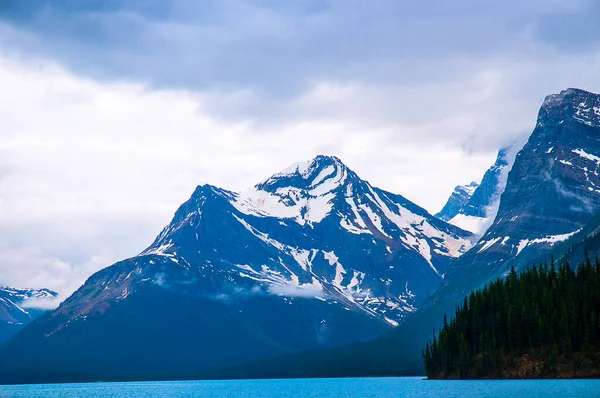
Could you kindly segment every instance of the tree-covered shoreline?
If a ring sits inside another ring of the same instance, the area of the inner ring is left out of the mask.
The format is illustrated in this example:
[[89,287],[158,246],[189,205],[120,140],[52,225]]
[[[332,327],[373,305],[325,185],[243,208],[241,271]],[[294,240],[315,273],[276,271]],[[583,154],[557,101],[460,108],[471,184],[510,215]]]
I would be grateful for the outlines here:
[[441,330],[424,349],[423,356],[428,377],[433,379],[462,378],[571,378],[600,377],[600,262],[597,258],[593,265],[587,256],[585,262],[574,270],[566,260],[556,267],[553,261],[549,264],[534,266],[517,274],[513,268],[505,279],[499,279],[464,298],[463,302],[450,321],[445,317]]

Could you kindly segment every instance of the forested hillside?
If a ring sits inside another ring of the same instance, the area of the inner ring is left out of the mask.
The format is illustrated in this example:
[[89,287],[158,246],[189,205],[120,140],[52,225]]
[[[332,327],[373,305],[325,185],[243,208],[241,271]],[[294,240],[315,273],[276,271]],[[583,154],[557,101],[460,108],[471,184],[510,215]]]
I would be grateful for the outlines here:
[[600,262],[597,258],[593,265],[586,255],[586,260],[574,270],[567,261],[563,262],[556,269],[554,262],[525,270],[517,275],[513,268],[507,277],[496,281],[466,297],[450,322],[445,318],[441,330],[425,348],[423,355],[428,378],[491,378],[600,377],[600,325],[598,316],[600,311]]

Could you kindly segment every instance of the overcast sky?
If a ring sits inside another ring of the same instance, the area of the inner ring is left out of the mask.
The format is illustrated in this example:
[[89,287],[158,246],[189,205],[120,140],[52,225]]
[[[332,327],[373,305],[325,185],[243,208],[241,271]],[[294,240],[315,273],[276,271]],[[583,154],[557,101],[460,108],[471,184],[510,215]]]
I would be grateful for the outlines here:
[[600,3],[593,0],[278,0],[1,0],[0,5],[0,283],[21,287],[48,287],[68,295],[93,272],[145,249],[198,184],[208,183],[239,191],[294,163],[322,154],[336,155],[371,184],[402,195],[433,212],[439,211],[455,185],[479,180],[501,146],[515,140],[525,140],[535,125],[537,110],[546,95],[572,86],[600,92]]

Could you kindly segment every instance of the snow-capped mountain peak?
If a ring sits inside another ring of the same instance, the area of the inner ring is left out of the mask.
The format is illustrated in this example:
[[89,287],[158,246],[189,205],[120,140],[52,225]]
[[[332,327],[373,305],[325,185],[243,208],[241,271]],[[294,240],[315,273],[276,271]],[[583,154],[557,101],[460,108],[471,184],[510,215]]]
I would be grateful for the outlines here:
[[338,157],[319,155],[312,160],[305,162],[296,163],[256,185],[256,189],[270,191],[279,188],[282,182],[286,185],[290,184],[299,189],[313,189],[327,181],[331,184],[332,182],[343,183],[345,179],[348,169]]
[[[168,264],[182,267],[187,272],[199,273],[193,280],[219,280],[219,286],[205,287],[213,295],[224,294],[223,290],[242,291],[292,297],[299,296],[344,303],[346,307],[395,324],[416,309],[421,300],[439,286],[452,260],[466,252],[474,244],[472,234],[435,218],[425,210],[402,197],[376,188],[362,179],[336,157],[318,156],[307,162],[295,164],[243,192],[236,193],[208,185],[199,186],[189,200],[178,209],[172,221],[161,233],[152,245],[132,261],[151,264],[138,271],[140,280],[155,280],[156,276],[141,277],[156,267]],[[124,287],[112,296],[129,295],[133,288]],[[235,280],[234,287],[223,288]],[[168,277],[161,274],[161,282]],[[129,278],[129,272],[120,281]]]
[[586,125],[590,127],[600,127],[600,99],[598,95],[587,91],[575,88],[570,88],[559,93],[547,96],[542,106],[538,116],[538,126],[542,126],[554,124],[563,124],[565,120],[572,119],[578,123]]
[[237,210],[245,214],[263,217],[276,217],[284,219],[292,219],[301,225],[312,225],[321,221],[330,214],[333,207],[332,201],[337,195],[342,194],[343,189],[351,179],[357,179],[356,175],[343,164],[338,158],[320,155],[308,162],[297,163],[261,182],[251,189],[238,194],[234,204]]
[[[274,356],[297,349],[310,349],[368,340],[399,324],[439,287],[452,261],[472,247],[472,234],[435,218],[426,211],[401,196],[377,188],[361,179],[337,158],[319,156],[309,162],[298,164],[276,174],[247,191],[236,193],[208,185],[199,186],[149,247],[137,256],[119,262],[93,275],[39,327],[43,336],[59,336],[46,346],[57,352],[68,351],[80,368],[91,362],[84,349],[61,346],[72,333],[87,330],[89,338],[80,340],[82,347],[101,344],[98,361],[108,361],[115,356],[114,342],[104,337],[128,330],[139,331],[122,338],[135,338],[135,343],[119,347],[119,354],[128,349],[132,358],[139,358],[138,339],[146,341],[145,347],[153,347],[174,336],[170,330],[171,323],[185,321],[174,338],[185,347],[176,355],[185,355],[193,349],[194,361],[219,344],[215,354],[224,364],[258,357],[246,350],[256,345],[261,355]],[[94,325],[106,325],[110,333],[94,334]],[[153,332],[157,317],[170,327]],[[243,342],[242,347],[227,351],[232,342]],[[152,355],[153,349],[142,349],[143,353]],[[141,312],[148,318],[131,317]],[[40,347],[31,351],[40,356]],[[153,357],[152,363],[162,362]]]
[[[438,226],[434,227],[431,223],[432,218],[427,211],[399,196],[375,188],[366,181],[362,180],[338,158],[320,155],[308,162],[297,163],[257,185],[252,189],[239,194],[233,204],[237,210],[244,214],[262,217],[273,217],[281,219],[291,219],[302,226],[306,225],[313,227],[331,215],[344,230],[354,234],[367,234],[386,240],[394,247],[398,242],[416,251],[429,261],[433,250],[439,254],[451,257],[458,257],[470,247],[470,240],[463,235],[457,239],[451,238],[453,231],[445,230],[441,233]],[[432,248],[421,239],[433,239]]]
[[23,289],[15,288],[3,285],[0,285],[0,343],[6,340],[26,324],[30,322],[42,313],[43,309],[36,308],[43,302],[47,305],[50,300],[55,300],[58,294],[48,289]]
[[[113,359],[131,358],[131,363],[163,367],[175,357],[179,372],[201,374],[212,367],[225,367],[300,350],[330,347],[370,340],[399,324],[440,286],[452,262],[472,246],[472,234],[435,218],[426,211],[401,196],[377,188],[361,179],[337,158],[320,156],[306,163],[296,164],[240,194],[208,185],[198,186],[189,200],[180,206],[172,220],[146,250],[96,273],[54,311],[33,327],[33,342],[25,341],[34,368],[58,351],[66,357],[64,368],[88,370],[97,364],[100,371],[120,366]],[[167,348],[158,353],[156,347]]]
[[40,289],[23,289],[13,288],[8,286],[0,285],[0,291],[5,294],[9,295],[20,302],[31,299],[36,298],[55,298],[58,294],[46,288]]

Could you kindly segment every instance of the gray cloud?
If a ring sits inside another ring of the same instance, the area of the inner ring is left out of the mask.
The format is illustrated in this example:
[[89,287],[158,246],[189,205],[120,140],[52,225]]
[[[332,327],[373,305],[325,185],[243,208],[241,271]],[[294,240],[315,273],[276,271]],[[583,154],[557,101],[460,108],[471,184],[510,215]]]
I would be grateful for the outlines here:
[[565,52],[572,53],[580,53],[592,50],[596,50],[600,49],[600,25],[598,22],[600,19],[600,3],[594,0],[578,0],[574,1],[563,1],[562,7],[557,10],[550,9],[545,11],[543,18],[533,18],[528,22],[532,32],[538,39]]
[[76,72],[104,79],[132,79],[146,82],[157,87],[175,87],[222,93],[253,92],[252,104],[240,109],[219,102],[210,110],[230,117],[235,111],[269,118],[271,105],[301,95],[311,83],[325,81],[347,84],[360,83],[372,86],[414,86],[460,80],[476,71],[474,67],[484,59],[509,56],[517,57],[531,54],[531,40],[540,39],[561,45],[573,38],[553,28],[552,20],[569,10],[575,17],[565,22],[566,30],[578,29],[586,24],[579,24],[580,9],[561,1],[495,1],[463,0],[458,3],[439,0],[407,1],[384,0],[366,3],[360,0],[300,1],[281,2],[260,0],[192,1],[73,1],[49,2],[10,0],[5,4],[4,21],[20,30],[4,37],[3,44],[60,60]]
[[[382,0],[368,3],[358,0],[301,1],[235,0],[216,1],[168,0],[46,2],[9,0],[4,2],[2,47],[56,59],[76,73],[105,81],[139,81],[155,88],[176,88],[200,92],[209,99],[203,103],[203,111],[221,119],[270,124],[311,119],[352,119],[367,126],[384,125],[400,128],[439,121],[442,130],[454,123],[467,130],[458,138],[442,132],[435,137],[470,151],[486,151],[510,141],[527,130],[519,106],[531,114],[546,94],[584,81],[581,76],[561,71],[560,84],[554,76],[531,78],[550,63],[560,64],[565,55],[560,52],[565,46],[580,56],[599,35],[593,35],[598,7],[592,0],[515,1],[465,0],[450,2],[444,0],[408,1]],[[492,128],[483,118],[460,115],[476,108],[504,119]]]

